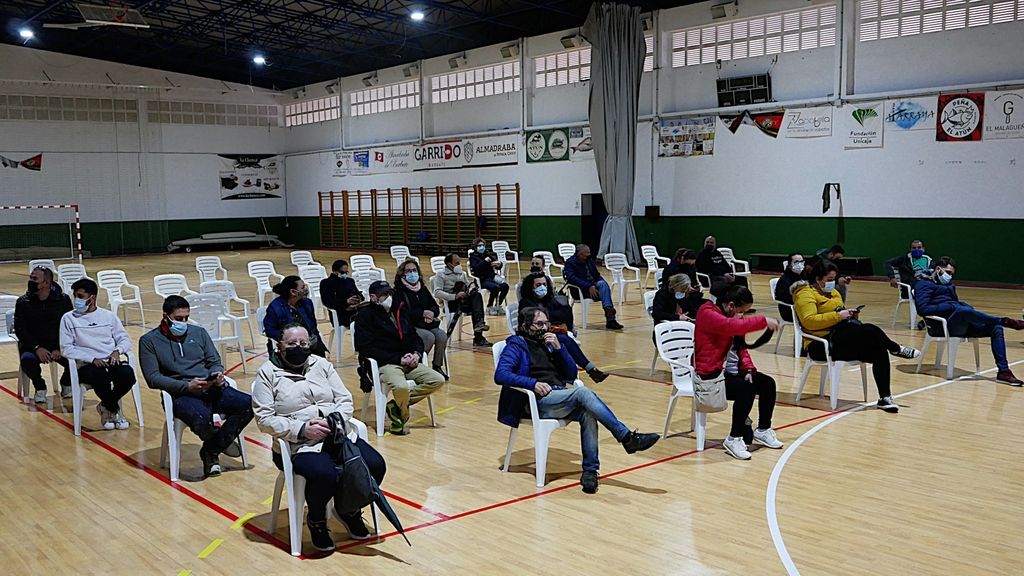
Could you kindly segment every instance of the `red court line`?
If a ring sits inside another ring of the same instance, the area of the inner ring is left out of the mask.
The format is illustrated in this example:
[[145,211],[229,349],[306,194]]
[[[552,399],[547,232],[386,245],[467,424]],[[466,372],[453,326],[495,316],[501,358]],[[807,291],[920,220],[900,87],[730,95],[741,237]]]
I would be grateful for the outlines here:
[[[672,383],[635,376],[618,373],[614,371],[608,373],[613,376],[647,382],[665,385],[666,386],[672,386]],[[815,407],[789,403],[776,400],[776,405],[781,405],[806,409],[814,411],[825,412],[832,414],[836,412],[829,409],[817,408]]]
[[[87,432],[83,431],[81,436],[141,470],[169,486],[202,504],[211,510],[233,522],[238,520],[239,516],[215,503],[205,497],[170,479],[114,447],[98,439]],[[245,523],[244,528],[285,551],[290,551],[289,546],[281,540],[250,523]],[[59,423],[73,432],[75,426],[46,409],[38,409],[38,412]],[[0,389],[21,402],[17,393],[0,384]]]

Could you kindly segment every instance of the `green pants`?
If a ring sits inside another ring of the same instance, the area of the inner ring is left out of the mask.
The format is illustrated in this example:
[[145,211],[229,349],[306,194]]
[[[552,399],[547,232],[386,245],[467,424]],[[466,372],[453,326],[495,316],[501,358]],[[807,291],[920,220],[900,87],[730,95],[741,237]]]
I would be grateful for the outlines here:
[[409,407],[437,391],[445,382],[444,377],[430,368],[427,364],[421,362],[417,367],[411,370],[403,366],[391,364],[379,367],[380,378],[385,394],[390,390],[395,401],[400,408],[403,421],[409,421]]

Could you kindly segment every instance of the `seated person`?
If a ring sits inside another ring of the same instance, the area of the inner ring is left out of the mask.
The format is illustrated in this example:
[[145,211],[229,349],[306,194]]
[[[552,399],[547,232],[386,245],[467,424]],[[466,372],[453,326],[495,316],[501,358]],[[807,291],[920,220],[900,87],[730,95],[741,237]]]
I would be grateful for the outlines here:
[[349,265],[344,259],[338,259],[332,265],[332,274],[321,281],[319,286],[322,305],[328,309],[334,312],[340,326],[350,327],[357,305],[363,300],[362,294],[357,287],[354,280],[349,274]]
[[724,292],[715,303],[708,301],[702,304],[698,312],[694,340],[694,369],[702,380],[713,380],[725,372],[724,380],[727,398],[734,401],[730,435],[723,442],[724,450],[736,459],[745,460],[752,458],[744,438],[755,396],[758,397],[759,416],[758,427],[753,431],[752,442],[777,450],[783,446],[770,426],[777,394],[775,380],[766,374],[758,372],[746,347],[736,347],[736,339],[748,333],[765,329],[778,330],[778,321],[764,316],[742,317],[753,305],[753,296],[747,287],[733,286]]
[[498,405],[498,421],[512,427],[518,427],[520,419],[526,416],[529,404],[526,395],[510,389],[514,387],[533,391],[537,398],[539,418],[570,419],[580,423],[583,459],[582,490],[589,494],[597,492],[599,463],[598,450],[598,423],[605,426],[629,454],[648,449],[658,441],[659,435],[632,431],[615,416],[594,391],[582,386],[572,386],[576,376],[576,366],[558,337],[549,331],[550,326],[546,313],[540,308],[528,307],[520,310],[518,334],[508,338],[494,374],[494,381],[502,387]]
[[[859,309],[847,309],[836,287],[837,266],[829,260],[825,259],[817,261],[806,280],[800,280],[791,286],[796,316],[804,332],[827,339],[830,343],[831,358],[835,360],[846,360],[870,363],[880,398],[877,403],[878,408],[891,413],[898,412],[899,408],[891,396],[889,355],[910,359],[919,357],[921,352],[913,348],[902,346],[889,338],[882,329],[875,325],[862,323],[859,319]],[[805,339],[804,346],[808,356],[817,361],[825,361],[824,345],[820,342]]]
[[663,288],[667,286],[668,278],[674,275],[682,273],[687,275],[690,280],[690,286],[694,288],[699,292],[701,285],[697,276],[696,262],[698,254],[692,250],[682,248],[677,250],[669,264],[665,267],[663,271],[659,288]]
[[[314,549],[325,551],[333,550],[335,545],[327,525],[327,505],[338,491],[339,475],[337,467],[338,452],[333,443],[324,439],[331,433],[326,415],[339,412],[347,427],[353,413],[352,397],[332,364],[324,358],[311,354],[308,332],[299,324],[290,324],[283,328],[276,350],[258,371],[252,385],[252,407],[259,429],[277,439],[282,438],[288,441],[294,473],[306,478],[305,497],[308,508],[307,521]],[[384,477],[386,466],[382,456],[362,439],[356,439],[355,443],[370,473],[379,485]],[[353,539],[368,540],[370,534],[358,511],[337,515]],[[284,468],[279,444],[273,441],[272,459],[279,470]]]
[[[172,396],[174,417],[181,420],[204,442],[200,452],[205,477],[219,476],[222,471],[218,457],[222,452],[236,458],[240,453],[237,444],[237,437],[253,417],[250,395],[228,385],[217,347],[203,327],[188,324],[190,305],[183,297],[172,295],[165,299],[162,306],[163,316],[159,326],[140,337],[139,363],[145,380],[150,388],[166,391]],[[214,427],[213,412],[227,416],[220,427]]]
[[563,271],[565,280],[583,292],[579,297],[602,302],[606,320],[606,328],[612,330],[622,330],[623,326],[616,321],[616,311],[613,305],[610,286],[601,276],[591,255],[590,248],[584,244],[578,244],[574,255],[566,259]]
[[[312,343],[311,348],[314,354],[326,358],[327,349],[319,334],[317,327],[316,314],[313,302],[309,297],[309,288],[299,276],[290,275],[283,278],[281,282],[273,286],[272,290],[277,296],[267,307],[263,323],[264,332],[267,337],[274,342],[280,341],[281,329],[288,324],[297,323],[302,325],[307,329]],[[268,343],[268,350],[272,351],[272,344]]]
[[539,307],[545,310],[550,320],[550,331],[556,334],[573,359],[579,367],[583,368],[594,381],[598,383],[603,381],[610,375],[602,371],[585,355],[579,345],[570,333],[573,327],[573,313],[566,297],[554,294],[550,279],[541,272],[529,274],[523,281],[518,301],[520,308],[533,307]]
[[[892,258],[885,263],[886,272],[891,287],[897,287],[899,282],[913,287],[915,282],[921,277],[932,276],[932,259],[925,254],[925,249],[922,241],[914,240],[910,246],[910,252]],[[901,287],[901,299],[911,297]]]
[[545,259],[541,256],[532,256],[530,263],[530,273],[542,273],[546,274]]
[[467,313],[471,314],[474,333],[473,345],[486,347],[491,345],[482,334],[490,328],[484,321],[484,309],[482,297],[478,287],[470,279],[461,268],[459,255],[450,252],[444,259],[445,267],[438,275],[434,296],[448,302],[448,310],[454,315],[449,322],[449,338],[452,330],[458,327],[457,314]]
[[666,321],[686,320],[691,322],[695,319],[697,310],[704,301],[699,291],[695,291],[691,286],[689,277],[685,274],[681,273],[669,277],[667,285],[656,292],[650,313],[655,324]]
[[72,284],[74,309],[62,317],[60,331],[61,354],[71,362],[80,361],[84,363],[78,369],[79,383],[92,387],[100,401],[96,408],[101,418],[101,425],[105,430],[128,429],[129,423],[121,412],[120,399],[131,390],[136,382],[135,370],[121,357],[132,349],[132,343],[119,318],[110,311],[96,307],[98,288],[93,280],[84,277]]
[[[776,284],[774,298],[777,302],[793,305],[793,300],[790,290],[791,286],[796,282],[801,280],[805,267],[805,262],[803,256],[798,253],[791,253],[788,257],[788,265]],[[781,318],[788,322],[793,322],[792,312],[789,307],[779,304],[778,308]]]
[[45,403],[47,399],[47,387],[42,375],[41,365],[56,362],[64,368],[60,381],[62,398],[71,398],[71,392],[68,360],[62,354],[60,348],[60,326],[62,317],[73,308],[70,300],[53,281],[53,271],[44,267],[36,267],[29,275],[27,292],[16,300],[12,331],[18,340],[17,346],[20,357],[20,369],[32,383],[35,390],[34,399],[35,403]]
[[[362,363],[363,359],[374,359],[378,362],[381,385],[385,394],[390,390],[393,397],[387,404],[386,410],[390,423],[388,430],[395,435],[409,434],[405,426],[409,419],[409,408],[438,390],[445,382],[444,376],[422,364],[423,344],[412,322],[412,314],[403,301],[394,301],[394,289],[384,280],[373,281],[369,288],[369,302],[361,306],[355,318],[355,347]],[[406,381],[413,381],[412,386]]]
[[733,267],[717,249],[717,239],[713,236],[708,236],[704,242],[704,248],[698,255],[696,261],[696,271],[709,276],[711,280],[712,286],[724,284],[730,286],[735,285],[748,286],[747,278],[743,276],[737,276],[733,271]]
[[[845,254],[845,250],[842,246],[837,244],[829,248],[825,248],[818,250],[815,254],[817,258],[815,262],[823,260],[827,260],[836,265],[837,269]],[[838,275],[836,279],[836,289],[845,303],[847,296],[847,288],[853,277]]]
[[505,280],[498,272],[503,268],[503,263],[494,252],[488,250],[485,241],[481,238],[476,238],[469,260],[470,271],[479,279],[481,284],[480,288],[487,289],[489,293],[487,308],[487,313],[491,315],[502,315],[506,312],[503,307],[510,287]]
[[[956,271],[954,259],[944,256],[937,260],[931,276],[922,278],[913,285],[914,299],[918,314],[925,316],[938,316],[946,319],[950,337],[990,337],[992,353],[998,369],[997,380],[1015,386],[1023,386],[1024,382],[1014,376],[1007,361],[1005,341],[1003,331],[1004,327],[1016,330],[1024,329],[1024,321],[1014,319],[1007,317],[998,318],[976,310],[969,304],[959,300],[953,280]],[[955,361],[950,357],[949,362]]]
[[439,305],[423,280],[418,262],[412,259],[408,259],[398,268],[395,280],[395,299],[404,304],[416,331],[423,343],[424,353],[429,354],[433,349],[432,369],[448,379],[448,374],[443,369],[446,361],[445,356],[448,337],[446,332],[441,326]]

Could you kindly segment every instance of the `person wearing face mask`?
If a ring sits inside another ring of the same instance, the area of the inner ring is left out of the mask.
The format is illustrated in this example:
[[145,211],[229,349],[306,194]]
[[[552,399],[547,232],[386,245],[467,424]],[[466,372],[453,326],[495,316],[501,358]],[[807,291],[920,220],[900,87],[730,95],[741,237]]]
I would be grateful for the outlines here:
[[[594,301],[600,301],[604,310],[606,321],[606,329],[613,330],[623,330],[623,326],[617,322],[616,311],[613,305],[610,286],[601,276],[592,257],[590,247],[584,244],[578,244],[574,255],[567,258],[564,265],[563,274],[566,282],[578,288],[584,294],[579,294],[579,298],[589,298]],[[578,296],[574,294],[574,298]]]
[[362,294],[357,287],[354,280],[349,274],[349,265],[343,258],[333,262],[331,275],[321,281],[319,286],[321,301],[325,308],[333,311],[340,326],[350,326],[358,304],[362,301]]
[[669,278],[677,274],[685,274],[689,279],[692,292],[700,293],[700,283],[697,277],[696,261],[698,256],[697,252],[684,248],[680,248],[675,253],[672,259],[663,271],[659,288],[666,288]]
[[[314,305],[309,296],[309,287],[297,276],[285,276],[283,280],[272,288],[273,292],[278,295],[267,307],[263,323],[266,336],[274,342],[280,339],[280,333],[283,326],[294,323],[302,324],[308,331],[311,341],[311,350],[318,356],[326,357],[327,349],[318,331]],[[272,350],[272,344],[268,343],[268,350]]]
[[445,381],[445,377],[421,362],[424,351],[423,342],[415,329],[412,318],[414,314],[407,306],[404,300],[394,298],[394,289],[385,281],[379,280],[372,283],[369,288],[369,302],[362,305],[355,318],[355,346],[361,363],[366,359],[375,359],[378,364],[381,384],[385,394],[390,390],[393,397],[387,404],[386,413],[390,421],[388,430],[395,435],[407,435],[406,424],[409,420],[409,408],[440,389]]
[[416,331],[422,341],[425,354],[430,354],[433,349],[432,369],[448,379],[448,375],[445,370],[446,358],[447,334],[441,326],[440,317],[440,309],[436,300],[422,278],[418,261],[408,259],[398,268],[395,279],[395,299],[403,301]]
[[594,382],[599,383],[605,380],[609,374],[600,370],[585,354],[577,342],[570,333],[573,329],[573,315],[572,308],[565,297],[555,295],[552,288],[551,280],[540,271],[529,275],[522,281],[518,303],[521,308],[532,307],[538,307],[544,309],[550,320],[550,331],[555,333],[577,365],[585,370]]
[[707,236],[704,241],[704,247],[697,256],[695,270],[710,277],[712,286],[722,285],[727,286],[737,285],[748,286],[747,278],[743,276],[738,276],[733,273],[733,268],[717,248],[717,239],[713,236]]
[[734,286],[723,292],[714,303],[706,300],[697,312],[694,346],[693,367],[701,379],[710,381],[722,376],[723,370],[727,398],[734,401],[730,434],[723,443],[724,450],[736,459],[745,460],[752,458],[744,438],[747,433],[748,419],[756,396],[758,400],[758,425],[752,434],[752,442],[777,450],[783,446],[771,427],[776,395],[776,383],[769,375],[757,371],[746,347],[737,345],[737,338],[741,341],[745,334],[766,329],[778,330],[778,320],[763,316],[742,317],[753,305],[753,296],[746,287]]
[[[332,551],[335,544],[327,525],[327,506],[338,490],[339,477],[334,446],[324,440],[331,431],[326,416],[339,412],[348,430],[353,411],[353,399],[331,362],[311,353],[309,334],[301,324],[289,324],[283,328],[275,351],[257,373],[252,385],[252,407],[259,429],[275,438],[287,440],[294,473],[306,479],[305,497],[308,508],[306,521],[314,548],[321,551]],[[363,440],[356,439],[355,444],[374,479],[380,486],[386,472],[386,464],[381,454]],[[369,540],[370,533],[358,512],[337,515],[352,539]],[[283,455],[276,440],[273,444],[272,460],[279,470],[283,468]]]
[[[448,253],[444,259],[445,268],[438,274],[434,296],[448,302],[448,312],[454,315],[465,313],[469,313],[472,319],[474,335],[473,345],[483,347],[487,347],[491,345],[482,334],[490,329],[485,320],[483,299],[478,287],[469,278],[460,265],[460,257],[454,253]],[[449,325],[453,328],[458,326],[455,315]]]
[[[792,305],[793,301],[792,295],[790,289],[794,283],[801,280],[805,269],[805,261],[803,256],[798,253],[791,253],[788,257],[788,265],[776,284],[774,295],[774,299],[781,303]],[[789,323],[793,321],[791,309],[779,303],[778,308],[781,318]]]
[[674,321],[681,320],[693,322],[696,317],[697,310],[704,300],[698,296],[694,299],[689,277],[685,274],[680,273],[669,277],[666,286],[658,290],[655,295],[650,312],[655,324],[666,321]]
[[[892,413],[898,412],[899,408],[891,396],[889,355],[912,360],[920,356],[920,351],[910,347],[902,346],[888,337],[882,329],[875,325],[862,323],[859,319],[859,311],[846,308],[843,300],[836,288],[837,266],[826,258],[818,261],[807,275],[808,280],[796,281],[791,287],[796,316],[804,332],[827,339],[829,343],[831,359],[870,362],[880,398],[876,404],[879,409]],[[820,342],[804,339],[804,347],[807,354],[816,361],[826,360],[824,345]]]
[[502,387],[498,403],[498,421],[514,428],[518,427],[521,418],[527,415],[529,405],[527,396],[511,388],[529,389],[536,395],[540,418],[567,419],[579,422],[581,430],[581,443],[583,459],[582,491],[591,495],[598,490],[598,423],[605,427],[629,454],[649,449],[660,439],[659,435],[632,431],[614,415],[607,405],[590,389],[583,386],[572,386],[576,376],[576,365],[557,336],[549,330],[550,326],[546,312],[542,308],[527,307],[519,310],[518,334],[508,337],[494,373],[494,382]]
[[[837,244],[827,248],[820,249],[815,253],[817,260],[814,264],[818,261],[826,260],[832,262],[838,268],[845,255],[845,250],[843,246]],[[835,288],[843,300],[847,301],[847,292],[848,286],[852,280],[852,277],[837,274],[835,281]]]
[[[143,335],[139,341],[139,365],[149,388],[166,391],[172,396],[174,417],[181,420],[204,442],[200,452],[205,477],[219,476],[222,471],[218,457],[223,453],[233,457],[240,455],[237,440],[239,434],[252,419],[251,397],[228,384],[217,348],[206,330],[200,326],[189,324],[190,306],[186,299],[173,294],[165,299],[162,306],[163,316],[159,326]],[[228,416],[219,427],[214,427],[213,416],[214,412]]]
[[503,264],[494,252],[487,250],[485,241],[481,238],[475,238],[469,261],[469,266],[475,276],[480,279],[481,284],[480,288],[487,289],[489,293],[487,308],[487,313],[491,315],[505,315],[504,304],[509,290],[509,286],[503,277],[499,275]]
[[42,375],[41,365],[56,362],[64,368],[60,380],[61,398],[71,398],[70,376],[67,371],[69,364],[60,349],[60,325],[62,316],[73,309],[71,301],[53,281],[53,271],[44,267],[37,267],[30,272],[26,294],[19,297],[15,305],[13,332],[17,338],[20,357],[20,369],[32,383],[35,390],[34,399],[35,403],[45,403],[47,399],[47,387]]
[[[885,263],[885,269],[890,285],[894,288],[898,287],[898,282],[913,286],[917,279],[922,277],[931,276],[932,270],[932,259],[925,254],[925,248],[923,242],[915,239],[910,246],[910,252],[892,258]],[[901,292],[901,298],[910,298],[908,294]]]
[[[974,309],[970,304],[959,300],[953,278],[956,271],[956,264],[952,258],[944,256],[936,261],[932,274],[917,281],[913,286],[914,300],[918,313],[923,316],[936,316],[946,319],[949,335],[953,337],[990,337],[991,348],[997,367],[997,380],[1014,386],[1023,386],[1024,382],[1017,378],[1010,369],[1007,360],[1004,329],[1024,330],[1024,321],[1006,317],[995,317]],[[941,327],[933,321],[928,321],[928,328],[936,336],[943,336]]]
[[546,269],[544,258],[540,256],[534,256],[531,258],[530,269],[530,273],[535,274],[542,273],[546,275]]
[[83,364],[77,369],[80,384],[91,386],[100,400],[96,408],[100,416],[103,430],[128,429],[129,423],[121,412],[120,399],[131,390],[136,382],[135,372],[124,357],[132,349],[131,340],[118,317],[109,310],[98,308],[96,304],[98,286],[92,279],[82,278],[72,284],[74,310],[63,315],[60,328],[60,343],[63,356],[72,362],[79,361]]

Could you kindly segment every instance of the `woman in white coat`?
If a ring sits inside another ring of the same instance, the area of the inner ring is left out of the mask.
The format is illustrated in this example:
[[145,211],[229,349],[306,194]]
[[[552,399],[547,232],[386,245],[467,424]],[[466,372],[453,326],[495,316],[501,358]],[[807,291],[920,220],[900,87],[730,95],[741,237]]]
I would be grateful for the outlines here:
[[[321,356],[311,356],[309,334],[302,325],[292,324],[283,328],[277,350],[259,370],[252,386],[253,408],[259,429],[275,438],[283,438],[289,443],[294,472],[306,479],[305,497],[308,508],[307,519],[313,546],[319,550],[333,550],[335,545],[327,526],[326,507],[338,488],[339,479],[334,460],[324,449],[324,440],[330,432],[326,416],[337,411],[347,424],[353,413],[352,397],[332,364]],[[381,455],[361,438],[355,443],[372,475],[380,485],[386,470],[385,463]],[[369,532],[357,511],[340,518],[352,538],[362,540],[369,538]],[[275,442],[273,456],[274,464],[282,469],[282,456]]]

